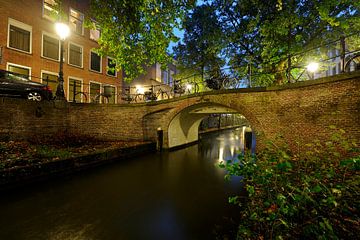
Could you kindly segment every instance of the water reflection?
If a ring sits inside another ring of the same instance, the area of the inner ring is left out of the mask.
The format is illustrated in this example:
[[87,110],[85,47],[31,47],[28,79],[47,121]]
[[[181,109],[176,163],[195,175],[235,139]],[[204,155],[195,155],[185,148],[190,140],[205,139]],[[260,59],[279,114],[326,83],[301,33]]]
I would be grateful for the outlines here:
[[176,151],[150,155],[131,160],[120,160],[119,163],[106,166],[72,176],[6,193],[0,193],[0,239],[34,239],[38,240],[45,239],[146,239],[214,239],[212,232],[215,225],[225,224],[224,217],[236,215],[234,208],[227,203],[228,196],[237,193],[240,187],[238,180],[234,180],[230,184],[224,181],[225,171],[217,166],[220,159],[226,160],[235,158],[241,148],[241,138],[236,130],[223,133],[210,134],[202,138],[200,144]]

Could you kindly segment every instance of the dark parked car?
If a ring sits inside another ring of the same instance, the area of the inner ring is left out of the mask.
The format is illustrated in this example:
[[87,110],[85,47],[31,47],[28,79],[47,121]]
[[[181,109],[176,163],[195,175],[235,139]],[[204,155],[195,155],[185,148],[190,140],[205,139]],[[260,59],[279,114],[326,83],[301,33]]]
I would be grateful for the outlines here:
[[14,73],[2,70],[0,70],[0,96],[13,97],[19,97],[24,98],[35,101],[50,100],[53,98],[51,89],[47,85],[36,82],[31,81],[24,76]]

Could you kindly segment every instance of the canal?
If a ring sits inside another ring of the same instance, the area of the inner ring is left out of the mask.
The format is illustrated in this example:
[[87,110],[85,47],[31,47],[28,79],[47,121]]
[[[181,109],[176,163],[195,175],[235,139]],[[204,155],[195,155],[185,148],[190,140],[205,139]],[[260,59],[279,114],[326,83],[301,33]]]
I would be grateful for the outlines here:
[[198,144],[175,151],[151,154],[133,159],[125,160],[78,174],[47,182],[18,189],[14,191],[0,193],[0,239],[9,240],[34,239],[38,240],[45,239],[76,239],[99,240],[108,239],[153,240],[169,239],[173,240],[204,239],[215,239],[214,232],[220,233],[233,228],[230,218],[236,217],[236,208],[227,203],[228,196],[239,193],[240,186],[239,179],[234,179],[230,182],[224,182],[225,171],[217,166],[220,160],[235,158],[241,147],[241,130],[227,130],[222,132],[210,133],[202,136]]

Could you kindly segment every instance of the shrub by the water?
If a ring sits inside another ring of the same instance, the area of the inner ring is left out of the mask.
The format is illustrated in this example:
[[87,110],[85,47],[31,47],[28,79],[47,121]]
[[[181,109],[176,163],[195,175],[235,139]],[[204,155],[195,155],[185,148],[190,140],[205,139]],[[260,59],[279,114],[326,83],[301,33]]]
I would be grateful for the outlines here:
[[359,213],[360,201],[360,158],[359,149],[356,144],[344,140],[345,132],[332,126],[334,133],[330,140],[326,142],[315,141],[306,145],[306,150],[293,154],[288,151],[285,143],[281,147],[269,142],[266,150],[257,156],[245,155],[239,155],[238,161],[228,161],[219,165],[228,170],[227,178],[234,176],[243,176],[242,180],[247,193],[246,197],[230,197],[229,201],[239,206],[240,221],[237,234],[237,239],[359,239],[360,227]]

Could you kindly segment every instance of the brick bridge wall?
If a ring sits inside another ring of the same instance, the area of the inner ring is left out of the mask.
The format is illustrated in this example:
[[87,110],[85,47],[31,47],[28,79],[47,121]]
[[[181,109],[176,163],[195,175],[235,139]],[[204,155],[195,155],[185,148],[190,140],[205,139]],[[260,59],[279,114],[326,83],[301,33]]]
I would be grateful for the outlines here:
[[183,97],[162,102],[128,105],[112,105],[78,104],[55,102],[48,102],[36,103],[18,99],[0,98],[0,139],[27,139],[37,136],[51,136],[57,132],[66,130],[72,133],[91,135],[99,139],[112,140],[156,140],[156,129],[160,126],[164,131],[164,143],[168,145],[168,130],[171,120],[178,114],[188,107],[196,105],[201,106],[216,104],[233,109],[246,117],[257,134],[258,141],[261,147],[265,139],[274,139],[279,133],[285,138],[292,148],[296,148],[295,142],[306,143],[315,139],[324,140],[328,138],[332,131],[327,127],[334,125],[343,129],[360,144],[360,72],[351,74],[271,88],[247,89],[220,91],[213,93],[205,93],[195,96]]

